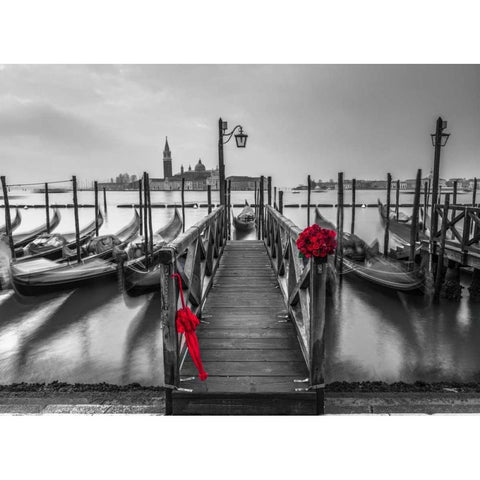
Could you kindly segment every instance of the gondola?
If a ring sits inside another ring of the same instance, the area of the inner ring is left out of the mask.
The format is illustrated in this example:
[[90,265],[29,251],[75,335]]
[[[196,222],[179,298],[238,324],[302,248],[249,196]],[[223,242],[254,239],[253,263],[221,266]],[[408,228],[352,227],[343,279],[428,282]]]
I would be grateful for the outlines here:
[[[16,215],[12,222],[11,223],[11,232],[12,232],[21,224],[22,218],[20,211],[17,207],[16,209]],[[0,227],[0,235],[7,233],[6,232],[6,225],[4,225]]]
[[120,264],[119,273],[123,291],[131,296],[135,296],[150,292],[159,288],[160,276],[158,252],[162,246],[174,240],[182,230],[183,223],[180,213],[176,207],[175,212],[173,217],[168,224],[155,232],[153,242],[153,254],[148,256],[148,268],[144,248],[144,241],[140,238],[132,243],[126,250],[128,259]]
[[253,209],[249,205],[246,200],[244,207],[240,213],[236,217],[232,212],[233,224],[236,230],[242,232],[249,232],[255,229],[255,213]]
[[[395,214],[391,210],[390,214],[389,227],[389,231],[394,239],[402,246],[410,246],[410,238],[412,225],[411,222],[411,217],[406,215],[404,212],[399,212],[398,221]],[[387,217],[386,214],[386,207],[378,198],[378,209],[383,225],[385,225]],[[419,227],[417,236],[417,240],[423,240],[427,238],[424,232]],[[422,226],[421,221],[417,225]]]
[[[343,253],[342,257],[343,269],[343,274],[353,274],[378,286],[397,291],[417,291],[422,289],[423,283],[423,278],[415,273],[407,270],[402,262],[397,260],[379,255],[378,250],[378,241],[370,246],[356,235],[343,232]],[[315,222],[323,228],[335,230],[335,226],[323,217],[316,207]]]
[[[25,247],[16,250],[16,257],[18,262],[30,261],[39,258],[44,258],[50,260],[55,260],[60,259],[64,256],[72,256],[77,254],[71,251],[74,247],[76,250],[76,232],[66,234],[48,233],[43,233],[30,242]],[[96,221],[94,220],[79,232],[80,244],[82,245],[91,239],[95,232],[96,228]],[[97,220],[99,229],[103,224],[104,219],[100,210],[97,211]]]
[[79,264],[75,258],[68,258],[55,261],[39,258],[26,262],[13,263],[11,267],[11,276],[14,289],[20,294],[31,296],[60,290],[76,288],[95,281],[108,279],[116,276],[117,267],[115,263],[117,256],[130,241],[137,236],[140,224],[140,218],[136,210],[132,221],[126,226],[114,235],[104,235],[93,238],[82,247],[83,258]]
[[[47,226],[46,222],[38,227],[34,229],[24,233],[13,235],[13,241],[15,249],[19,250],[17,254],[22,255],[22,253],[20,250],[37,237],[43,233],[47,231]],[[55,208],[53,216],[50,220],[50,231],[54,230],[58,225],[60,223],[61,217],[59,210]]]

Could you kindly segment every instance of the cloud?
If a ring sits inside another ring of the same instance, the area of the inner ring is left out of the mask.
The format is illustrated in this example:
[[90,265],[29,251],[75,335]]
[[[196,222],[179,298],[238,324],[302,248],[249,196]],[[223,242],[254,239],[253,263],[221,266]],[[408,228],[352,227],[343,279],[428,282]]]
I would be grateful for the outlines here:
[[36,143],[49,147],[65,149],[86,150],[106,149],[112,146],[117,139],[112,138],[111,133],[95,123],[76,114],[45,103],[32,102],[19,99],[15,108],[0,109],[0,138],[7,138],[12,142],[22,142],[26,139],[32,140]]

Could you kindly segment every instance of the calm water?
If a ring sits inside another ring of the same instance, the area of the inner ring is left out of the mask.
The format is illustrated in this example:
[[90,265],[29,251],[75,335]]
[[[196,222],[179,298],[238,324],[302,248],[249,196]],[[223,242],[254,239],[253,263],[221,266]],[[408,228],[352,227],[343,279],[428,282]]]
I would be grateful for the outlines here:
[[[159,384],[161,360],[159,348],[159,298],[155,293],[137,299],[124,298],[115,282],[100,287],[79,289],[50,296],[19,298],[12,291],[0,292],[0,383],[65,381],[70,382],[105,382],[121,384],[137,382],[147,385]],[[358,280],[345,277],[335,296],[329,299],[327,331],[327,381],[382,380],[386,381],[445,380],[480,380],[480,307],[469,303],[467,289],[460,304],[445,302],[434,308],[424,296],[380,291]],[[108,192],[108,215],[100,233],[114,233],[132,218],[132,209],[116,208],[119,203],[134,203],[137,198],[136,192]],[[356,210],[356,232],[370,243],[376,238],[383,242],[383,231],[375,207]],[[28,230],[44,221],[44,210],[22,209],[23,221],[16,233]],[[284,213],[302,228],[306,226],[307,213],[305,208],[286,208]],[[55,231],[68,232],[74,229],[73,210],[61,209],[62,221]],[[158,228],[172,216],[173,209],[153,209],[153,228]],[[152,192],[152,202],[180,202],[180,192]],[[21,197],[11,203],[43,204],[43,195],[17,192]],[[187,208],[186,213],[186,228],[206,215],[206,209]],[[374,203],[379,195],[384,197],[386,192],[358,191],[357,203]],[[335,202],[336,192],[312,193],[312,202],[328,204]],[[306,193],[296,194],[285,192],[284,203],[306,203]],[[232,203],[242,203],[245,198],[253,203],[253,192],[232,192]],[[186,192],[186,201],[206,203],[206,192]],[[93,220],[93,209],[80,209],[80,227]],[[71,194],[53,194],[51,202],[71,203]],[[79,192],[79,203],[93,203],[93,192]],[[335,221],[336,211],[325,207],[322,211],[329,220]],[[402,193],[400,202],[411,203],[413,196]],[[350,226],[350,212],[345,211],[345,230]],[[469,279],[467,275],[463,280],[468,287]],[[351,201],[347,191],[346,202]],[[218,200],[214,191],[213,200]]]

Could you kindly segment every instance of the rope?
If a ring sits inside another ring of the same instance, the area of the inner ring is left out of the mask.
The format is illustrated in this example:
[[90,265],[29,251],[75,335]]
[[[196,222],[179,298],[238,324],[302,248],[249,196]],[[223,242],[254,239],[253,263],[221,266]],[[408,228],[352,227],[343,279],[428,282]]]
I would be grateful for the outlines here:
[[26,183],[12,184],[8,184],[7,187],[27,186],[42,185],[42,186],[46,184],[44,183],[51,184],[56,184],[61,183],[72,182],[72,180],[70,179],[68,180],[57,181],[43,182]]

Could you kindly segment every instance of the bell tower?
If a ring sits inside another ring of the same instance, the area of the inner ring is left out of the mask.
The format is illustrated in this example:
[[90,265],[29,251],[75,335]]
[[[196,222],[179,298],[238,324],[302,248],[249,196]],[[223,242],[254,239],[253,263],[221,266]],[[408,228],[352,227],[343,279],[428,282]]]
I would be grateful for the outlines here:
[[172,161],[170,149],[168,143],[168,137],[166,137],[165,147],[164,148],[163,155],[164,177],[164,178],[171,177],[172,175]]

